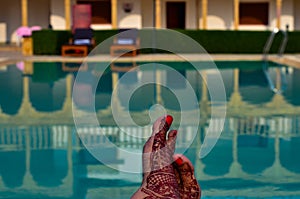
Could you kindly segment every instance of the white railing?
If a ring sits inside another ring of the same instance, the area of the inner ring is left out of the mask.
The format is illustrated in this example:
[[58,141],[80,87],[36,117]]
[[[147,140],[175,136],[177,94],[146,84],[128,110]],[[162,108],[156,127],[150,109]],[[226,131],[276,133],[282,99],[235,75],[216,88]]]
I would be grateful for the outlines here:
[[282,56],[285,50],[288,39],[288,35],[286,31],[278,29],[279,28],[274,28],[267,41],[265,44],[263,51],[263,59],[264,61],[263,66],[263,70],[269,85],[270,89],[275,93],[282,93],[283,91],[286,87],[286,79],[285,75],[281,70],[281,84],[282,82],[281,88],[280,90],[276,88],[274,83],[271,78],[269,72],[269,66],[268,57],[270,49],[273,43],[275,37],[278,33],[282,33],[283,37],[278,51],[277,56],[280,57]]

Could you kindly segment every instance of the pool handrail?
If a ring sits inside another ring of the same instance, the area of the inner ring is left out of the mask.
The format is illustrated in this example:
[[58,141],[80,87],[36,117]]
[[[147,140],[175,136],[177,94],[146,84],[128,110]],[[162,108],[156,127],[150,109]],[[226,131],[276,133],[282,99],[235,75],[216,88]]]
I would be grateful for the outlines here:
[[[283,89],[279,90],[276,88],[274,83],[271,78],[269,73],[268,72],[268,59],[267,59],[271,46],[272,46],[275,35],[280,32],[283,34],[283,40],[281,41],[280,48],[279,48],[277,56],[280,57],[282,56],[285,50],[288,39],[288,36],[287,31],[281,30],[277,28],[274,28],[266,43],[265,44],[263,51],[263,59],[264,61],[263,66],[263,70],[267,80],[270,88],[274,93],[278,94],[283,92]],[[286,88],[286,84],[286,80],[284,74],[283,75],[281,70],[281,72],[282,84],[285,84],[285,85],[282,86],[282,88]]]
[[287,31],[282,30],[277,28],[274,28],[266,43],[265,44],[263,51],[263,59],[266,61],[271,47],[273,43],[274,38],[276,34],[281,32],[283,35],[283,39],[280,45],[280,47],[278,51],[278,55],[280,58],[283,54],[285,50],[288,39],[288,36]]

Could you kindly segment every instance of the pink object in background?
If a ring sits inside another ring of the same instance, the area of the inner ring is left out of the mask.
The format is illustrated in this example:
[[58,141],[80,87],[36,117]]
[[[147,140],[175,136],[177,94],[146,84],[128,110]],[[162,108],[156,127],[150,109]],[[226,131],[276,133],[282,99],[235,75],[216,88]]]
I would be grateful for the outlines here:
[[22,37],[31,36],[33,30],[34,31],[38,31],[42,29],[40,26],[34,26],[30,27],[26,26],[23,26],[19,27],[16,31],[17,36]]
[[40,26],[33,26],[29,29],[31,29],[31,31],[38,31],[42,29]]
[[90,28],[91,25],[92,15],[91,5],[89,4],[76,4],[78,5],[73,5],[72,10],[72,31],[74,34],[75,29],[80,28]]
[[26,26],[22,26],[18,28],[16,32],[17,36],[22,37],[27,36],[31,36],[31,28],[30,28]]
[[24,71],[25,65],[23,61],[18,62],[16,64],[17,68],[21,71]]
[[32,31],[38,31],[42,29],[40,26],[34,26],[30,27],[26,26],[22,26],[20,27],[16,30],[17,38],[17,42],[16,40],[17,46],[20,46],[21,44],[21,39],[24,37],[30,37],[32,35]]

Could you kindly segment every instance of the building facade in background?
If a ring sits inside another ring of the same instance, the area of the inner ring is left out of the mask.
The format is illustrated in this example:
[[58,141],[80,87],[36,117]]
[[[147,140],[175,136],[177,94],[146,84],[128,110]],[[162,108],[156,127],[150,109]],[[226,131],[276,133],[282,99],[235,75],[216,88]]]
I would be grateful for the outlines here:
[[62,30],[71,29],[72,25],[72,5],[79,4],[91,4],[92,8],[92,28],[97,30],[102,29],[133,28],[155,27],[160,28],[202,29],[213,30],[270,30],[276,27],[283,29],[287,28],[291,31],[296,30],[300,30],[300,0],[11,0],[1,2],[0,13],[0,43],[11,42],[16,41],[16,29],[21,26],[40,26],[45,29],[51,27],[55,30]]

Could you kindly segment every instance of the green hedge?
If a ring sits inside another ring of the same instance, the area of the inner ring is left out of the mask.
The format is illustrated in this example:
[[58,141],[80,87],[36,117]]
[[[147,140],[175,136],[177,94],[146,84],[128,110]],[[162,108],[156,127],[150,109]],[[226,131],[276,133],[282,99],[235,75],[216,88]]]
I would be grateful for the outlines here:
[[[179,32],[181,32],[189,36],[195,40],[199,43],[205,48],[207,52],[212,53],[251,53],[258,53],[258,54],[262,53],[265,44],[271,33],[270,31],[208,31],[184,30]],[[300,53],[300,31],[288,32],[288,42],[286,48],[285,53]],[[278,33],[275,37],[269,53],[277,53],[279,49],[280,44],[283,38],[282,34]]]
[[70,31],[60,31],[46,30],[43,30],[39,31],[35,31],[32,33],[33,43],[33,53],[36,55],[57,55],[61,54],[61,46],[64,44],[68,43],[69,38],[72,36]]
[[[212,53],[228,53],[243,54],[247,53],[251,54],[258,53],[258,54],[262,53],[265,43],[270,35],[270,31],[234,31],[200,30],[177,30],[180,32],[190,37],[202,45],[207,52]],[[61,45],[68,43],[68,39],[72,37],[71,31],[42,30],[33,32],[33,46],[35,55],[61,55]],[[289,38],[285,53],[300,53],[300,31],[288,32]],[[118,33],[118,30],[98,30],[94,32],[94,37],[97,45],[108,38],[113,36]],[[152,30],[141,30],[141,43],[151,42],[151,38]],[[277,34],[274,40],[270,53],[276,53],[278,50],[282,36],[281,34]],[[180,42],[180,38],[178,38],[178,42],[170,42],[170,45],[175,45],[179,50],[184,49],[188,49],[185,45],[184,41]],[[160,35],[160,31],[158,31],[156,36],[157,42],[166,42],[168,38],[165,34]],[[140,53],[150,53],[154,51],[151,49],[142,49]],[[108,48],[105,52],[106,53],[110,52]],[[158,50],[156,52],[163,52],[165,51]]]
[[[263,48],[266,41],[270,33],[268,32],[244,31],[200,31],[186,30],[181,32],[189,36],[201,44],[206,51],[210,53],[262,53]],[[273,46],[277,46],[275,42]]]
[[[72,38],[72,34],[71,31],[66,31],[46,30],[42,30],[40,31],[34,31],[32,35],[33,41],[33,50],[35,55],[60,55],[61,53],[61,46],[65,44],[68,44],[70,38]],[[97,45],[106,39],[118,33],[118,31],[116,30],[105,30],[101,31],[94,31],[94,38]]]

